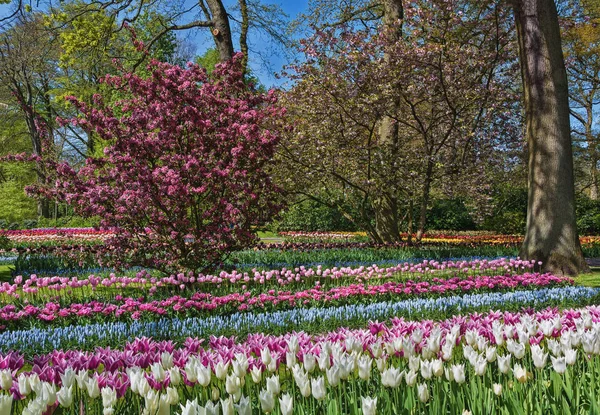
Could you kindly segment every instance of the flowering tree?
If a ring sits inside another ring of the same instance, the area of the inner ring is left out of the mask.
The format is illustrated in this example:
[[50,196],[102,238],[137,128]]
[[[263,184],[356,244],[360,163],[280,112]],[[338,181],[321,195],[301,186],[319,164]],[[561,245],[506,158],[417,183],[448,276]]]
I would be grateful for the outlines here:
[[[294,129],[279,146],[278,154],[284,161],[281,171],[282,183],[290,190],[339,209],[378,242],[392,242],[400,239],[400,224],[404,221],[410,231],[414,222],[419,237],[423,233],[430,196],[436,192],[451,195],[459,193],[483,194],[486,169],[506,162],[503,151],[519,143],[520,133],[518,94],[512,89],[519,71],[511,49],[512,32],[508,24],[507,9],[494,2],[483,2],[467,7],[462,0],[408,3],[400,10],[397,1],[385,2],[384,12],[391,15],[378,30],[358,30],[352,25],[321,30],[302,42],[303,61],[291,67],[289,76],[296,82],[283,99]],[[355,204],[351,211],[343,207],[347,200]]]
[[266,128],[266,123],[283,112],[276,107],[274,93],[256,94],[243,81],[240,54],[229,62],[218,65],[209,79],[204,69],[191,63],[187,69],[153,60],[148,66],[149,76],[146,80],[132,73],[106,77],[103,82],[120,90],[125,98],[110,106],[104,104],[101,96],[95,96],[93,106],[70,98],[83,116],[68,122],[94,132],[109,144],[102,158],[89,158],[79,170],[65,163],[56,166],[57,180],[53,189],[29,189],[34,192],[49,193],[71,204],[77,214],[86,217],[97,216],[101,218],[101,226],[115,228],[116,235],[106,241],[107,256],[116,260],[116,265],[129,264],[147,266],[171,272],[185,269],[201,270],[218,262],[227,252],[250,245],[256,238],[250,227],[254,220],[267,218],[277,210],[275,187],[264,170],[274,151],[278,138],[277,134]]

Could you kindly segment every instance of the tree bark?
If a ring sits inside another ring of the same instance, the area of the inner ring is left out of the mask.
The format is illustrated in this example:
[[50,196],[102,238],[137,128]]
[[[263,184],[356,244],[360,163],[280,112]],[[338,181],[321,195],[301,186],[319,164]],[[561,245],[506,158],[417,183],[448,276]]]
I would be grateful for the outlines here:
[[[385,242],[396,242],[401,240],[399,229],[398,216],[398,206],[397,195],[393,194],[382,194],[378,199],[374,200],[374,206],[376,222],[376,229],[381,239]],[[386,152],[389,151],[389,159],[393,164],[398,150],[398,125],[392,117],[386,115],[381,118],[378,132],[380,139],[381,146],[384,147]],[[403,9],[402,0],[383,0],[384,9],[383,26],[385,30],[395,29],[396,32],[389,34],[400,40],[401,32],[401,27],[397,22],[403,18]],[[396,113],[399,103],[393,100],[390,104],[390,113]],[[386,53],[383,59],[389,59]]]
[[582,253],[575,222],[573,161],[569,110],[567,78],[564,63],[557,12],[554,0],[512,0],[516,23],[524,93],[524,102],[526,118],[526,136],[529,148],[528,193],[528,204],[526,234],[521,250],[521,257],[542,262],[544,271],[560,274],[575,275],[589,270]]
[[429,202],[433,172],[434,164],[430,156],[427,165],[421,198],[418,227],[416,237],[416,242],[421,242],[423,236],[426,223],[427,210],[427,206]]
[[223,62],[232,58],[234,53],[233,43],[228,14],[221,0],[206,0],[211,16],[211,20],[213,21],[212,34],[214,41],[220,56],[220,60]]

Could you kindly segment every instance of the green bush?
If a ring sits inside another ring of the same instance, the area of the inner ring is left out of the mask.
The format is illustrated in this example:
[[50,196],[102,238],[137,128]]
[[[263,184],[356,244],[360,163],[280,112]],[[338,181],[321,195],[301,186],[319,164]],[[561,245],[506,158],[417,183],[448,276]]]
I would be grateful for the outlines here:
[[432,208],[427,212],[427,229],[463,231],[472,230],[476,230],[476,225],[470,213],[464,203],[462,199],[440,199],[434,201]]
[[508,234],[524,234],[526,225],[527,203],[528,197],[527,188],[507,186],[496,188],[492,194],[492,210],[481,225],[481,229],[495,233]]
[[591,235],[600,233],[600,200],[592,200],[584,195],[579,195],[576,200],[576,213],[577,225],[579,233],[583,235]]
[[292,205],[280,215],[281,219],[277,224],[277,230],[284,231],[303,231],[307,232],[324,231],[357,231],[355,225],[343,216],[337,209],[333,209],[312,200],[304,200],[302,202]]

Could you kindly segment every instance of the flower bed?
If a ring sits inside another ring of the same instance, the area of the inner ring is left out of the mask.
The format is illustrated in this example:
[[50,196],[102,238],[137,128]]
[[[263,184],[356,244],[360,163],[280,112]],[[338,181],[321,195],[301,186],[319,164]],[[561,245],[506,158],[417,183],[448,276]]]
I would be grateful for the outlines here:
[[[55,351],[26,360],[18,353],[6,353],[0,360],[0,409],[24,412],[28,408],[60,407],[68,413],[99,413],[107,409],[122,413],[138,413],[141,407],[149,413],[166,413],[178,406],[176,413],[191,413],[191,408],[212,409],[217,404],[224,413],[249,413],[253,410],[291,414],[294,408],[305,413],[337,412],[342,413],[397,413],[410,409],[420,412],[461,414],[468,410],[474,413],[543,413],[551,410],[574,413],[597,413],[600,383],[594,381],[600,374],[600,307],[563,310],[549,309],[536,312],[494,312],[453,317],[442,321],[394,319],[388,323],[372,323],[367,327],[355,330],[339,329],[329,333],[313,336],[300,332],[279,336],[252,334],[243,343],[227,338],[212,338],[205,346],[202,340],[190,338],[179,348],[169,341],[158,342],[143,338],[127,344],[122,350],[96,349],[94,353],[75,351]],[[522,412],[514,412],[516,404]]]

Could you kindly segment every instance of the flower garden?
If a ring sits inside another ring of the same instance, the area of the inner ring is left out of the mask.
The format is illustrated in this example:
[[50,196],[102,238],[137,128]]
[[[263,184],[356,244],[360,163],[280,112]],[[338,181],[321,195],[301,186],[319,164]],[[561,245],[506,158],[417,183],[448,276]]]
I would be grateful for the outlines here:
[[[119,273],[92,263],[86,253],[111,233],[84,229],[6,231],[14,247],[0,253],[13,274],[0,285],[0,414],[321,414],[485,414],[600,413],[600,306],[600,289],[581,286],[573,279],[540,272],[539,264],[515,257],[519,237],[490,235],[428,235],[419,246],[369,244],[361,234],[283,234],[280,241],[237,253],[217,272],[166,275],[137,267]],[[63,258],[68,246],[77,246],[81,259],[75,268]],[[474,257],[480,251],[493,248],[506,256]],[[594,254],[597,238],[582,239],[584,249]],[[436,258],[422,259],[424,252]]]

